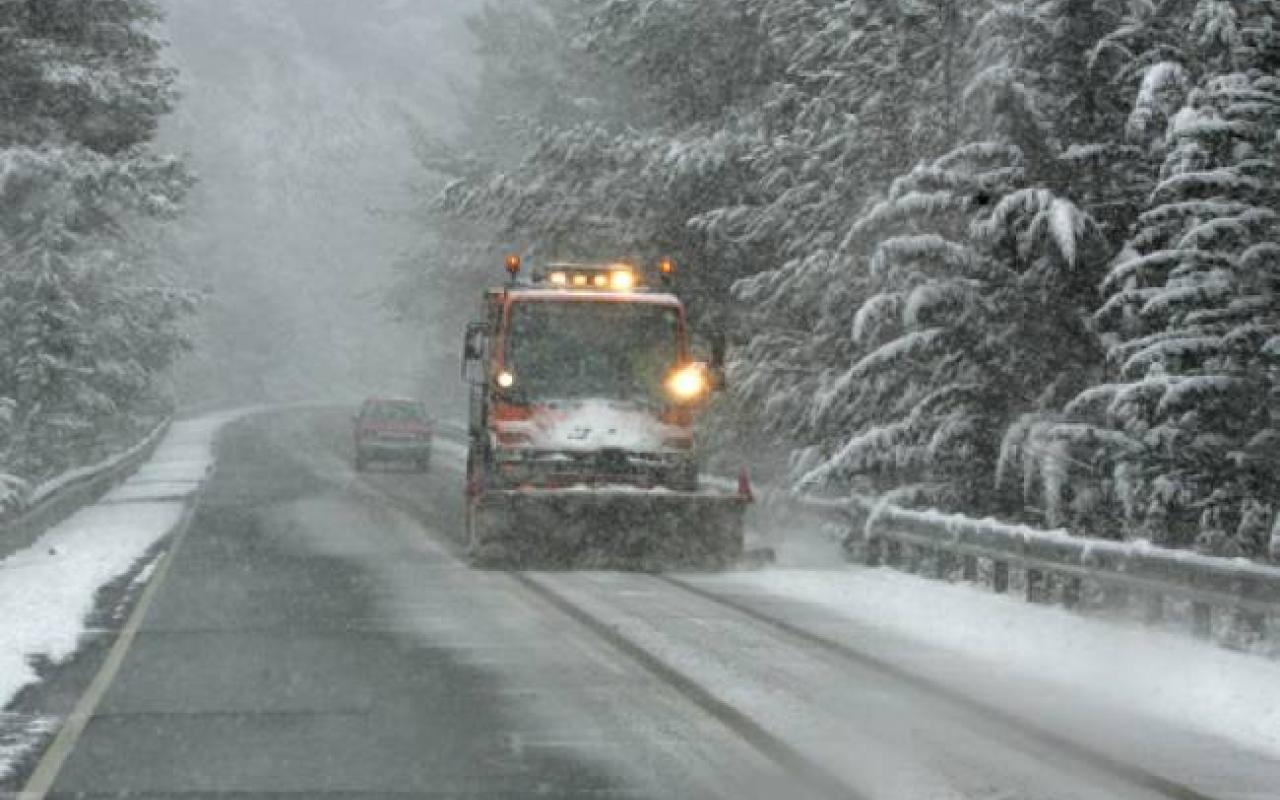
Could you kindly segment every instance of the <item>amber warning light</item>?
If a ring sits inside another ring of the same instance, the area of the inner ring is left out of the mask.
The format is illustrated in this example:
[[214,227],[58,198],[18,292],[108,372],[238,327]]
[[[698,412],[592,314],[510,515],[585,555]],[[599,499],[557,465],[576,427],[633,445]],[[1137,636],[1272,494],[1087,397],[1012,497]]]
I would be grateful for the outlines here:
[[508,274],[514,279],[518,274],[521,268],[521,258],[517,255],[512,255],[507,257],[505,264]]
[[658,271],[662,282],[664,286],[670,286],[674,278],[676,270],[675,262],[669,258],[664,258],[659,262]]
[[639,281],[631,266],[621,263],[599,268],[556,268],[540,274],[535,272],[534,283],[543,282],[553,287],[580,290],[610,291],[626,293],[636,290],[639,286]]

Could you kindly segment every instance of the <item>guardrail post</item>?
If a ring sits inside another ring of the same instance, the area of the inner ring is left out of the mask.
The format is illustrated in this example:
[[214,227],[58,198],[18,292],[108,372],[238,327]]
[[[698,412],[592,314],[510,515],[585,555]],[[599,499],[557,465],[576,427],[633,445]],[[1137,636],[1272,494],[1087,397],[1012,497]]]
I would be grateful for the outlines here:
[[978,578],[978,561],[976,556],[972,555],[965,555],[962,559],[962,578],[968,582],[975,582]]
[[1146,603],[1144,615],[1145,622],[1150,625],[1160,624],[1164,617],[1164,596],[1159,593],[1149,593],[1146,598]]
[[1043,603],[1046,594],[1045,589],[1045,575],[1042,571],[1035,569],[1027,569],[1025,573],[1026,579],[1026,600],[1030,603]]
[[1079,607],[1081,603],[1082,593],[1082,581],[1080,577],[1075,575],[1071,575],[1064,578],[1062,590],[1062,602],[1064,606],[1069,609],[1074,609]]
[[870,535],[864,539],[864,563],[870,567],[877,567],[881,565],[882,561],[882,557],[881,552],[883,548],[884,541],[878,536]]
[[1129,593],[1125,588],[1114,585],[1106,585],[1103,589],[1103,604],[1107,609],[1116,610],[1122,610],[1128,605],[1129,599]]
[[1212,606],[1207,603],[1201,602],[1194,602],[1191,607],[1192,611],[1192,630],[1193,634],[1196,638],[1205,639],[1209,638],[1212,632]]
[[1241,647],[1247,647],[1265,639],[1267,626],[1266,615],[1240,608],[1235,615],[1234,626],[1234,632],[1235,638]]
[[944,580],[948,579],[955,567],[956,561],[954,554],[949,551],[943,550],[936,550],[935,555],[934,570],[936,578]]
[[900,542],[891,539],[886,542],[885,553],[885,564],[891,567],[897,568],[901,562],[902,552],[902,546]]
[[1002,594],[1008,592],[1009,582],[1009,562],[997,560],[993,562],[993,589],[997,594]]
[[921,565],[925,555],[924,547],[908,544],[904,546],[904,569],[910,573],[915,574],[921,572]]

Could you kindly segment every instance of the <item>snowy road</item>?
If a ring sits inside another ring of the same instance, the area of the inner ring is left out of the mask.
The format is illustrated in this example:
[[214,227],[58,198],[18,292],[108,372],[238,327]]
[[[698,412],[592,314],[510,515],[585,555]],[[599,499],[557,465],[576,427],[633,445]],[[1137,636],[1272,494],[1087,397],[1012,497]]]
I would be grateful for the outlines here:
[[985,672],[929,644],[891,637],[818,605],[789,600],[749,574],[676,578],[606,573],[508,575],[472,571],[461,562],[461,448],[442,440],[431,475],[351,472],[345,414],[297,412],[250,419],[228,430],[200,509],[175,551],[123,665],[57,776],[51,795],[65,797],[525,797],[849,797],[894,800],[1088,798],[1276,798],[1280,764],[1268,755],[1024,677]]

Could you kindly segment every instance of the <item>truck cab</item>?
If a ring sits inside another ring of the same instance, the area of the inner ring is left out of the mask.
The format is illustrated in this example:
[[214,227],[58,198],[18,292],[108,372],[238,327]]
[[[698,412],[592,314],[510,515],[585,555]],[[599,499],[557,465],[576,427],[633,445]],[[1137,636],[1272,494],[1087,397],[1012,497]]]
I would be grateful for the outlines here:
[[[637,267],[623,263],[589,264],[551,263],[522,280],[520,259],[508,259],[509,282],[484,294],[479,318],[468,327],[462,368],[471,388],[466,515],[470,560],[477,566],[527,568],[655,569],[718,566],[736,563],[743,553],[744,516],[751,492],[741,483],[737,494],[699,486],[694,422],[710,397],[716,372],[692,357],[685,307],[670,290],[649,287]],[[665,260],[656,271],[665,284],[675,268]]]
[[468,484],[471,490],[528,487],[551,488],[608,485],[695,491],[698,471],[693,424],[697,412],[707,401],[712,385],[707,367],[692,360],[684,305],[673,293],[648,288],[636,267],[622,263],[600,265],[552,263],[534,272],[528,282],[518,281],[515,269],[510,284],[485,292],[480,320],[469,328],[465,361],[472,385]]

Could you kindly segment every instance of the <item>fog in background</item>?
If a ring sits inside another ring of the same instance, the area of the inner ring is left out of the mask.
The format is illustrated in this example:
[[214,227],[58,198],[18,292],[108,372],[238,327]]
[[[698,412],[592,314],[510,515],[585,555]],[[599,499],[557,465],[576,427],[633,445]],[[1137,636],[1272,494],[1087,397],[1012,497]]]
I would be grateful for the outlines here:
[[380,306],[396,258],[422,244],[425,233],[405,213],[417,202],[410,184],[422,177],[412,158],[410,139],[413,124],[448,136],[459,109],[459,87],[467,83],[472,53],[463,20],[479,0],[166,0],[171,62],[179,69],[182,98],[162,133],[162,146],[185,157],[200,179],[171,247],[182,279],[206,294],[194,331],[195,349],[176,377],[179,401],[190,408],[249,403],[350,399],[369,393],[451,394],[454,388],[434,385],[451,377],[425,374],[424,347],[455,349],[457,332],[397,324]]

